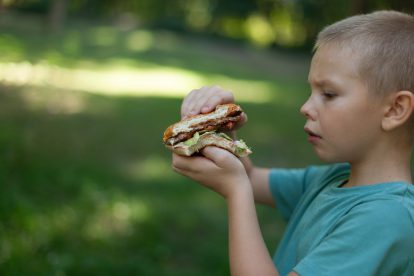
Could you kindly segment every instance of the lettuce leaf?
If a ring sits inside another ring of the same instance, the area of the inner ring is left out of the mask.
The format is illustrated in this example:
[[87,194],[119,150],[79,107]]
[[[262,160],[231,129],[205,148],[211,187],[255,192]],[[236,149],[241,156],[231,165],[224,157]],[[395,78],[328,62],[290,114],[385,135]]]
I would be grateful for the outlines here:
[[233,139],[226,134],[221,132],[219,133],[218,134],[218,135],[228,140],[233,141]]
[[234,141],[234,143],[236,146],[236,150],[237,154],[240,154],[245,152],[249,152],[251,151],[251,147],[250,149],[243,140],[236,140],[238,141]]
[[193,137],[183,142],[183,144],[187,146],[191,146],[195,145],[198,141],[200,137],[200,136],[199,132],[196,132],[193,136]]
[[200,138],[201,137],[205,135],[215,133],[220,136],[228,140],[233,142],[236,147],[237,154],[242,154],[247,152],[251,152],[251,150],[246,144],[243,140],[234,140],[226,134],[221,132],[217,133],[216,131],[208,131],[204,132],[196,132],[193,136],[193,137],[181,143],[189,147],[196,145]]

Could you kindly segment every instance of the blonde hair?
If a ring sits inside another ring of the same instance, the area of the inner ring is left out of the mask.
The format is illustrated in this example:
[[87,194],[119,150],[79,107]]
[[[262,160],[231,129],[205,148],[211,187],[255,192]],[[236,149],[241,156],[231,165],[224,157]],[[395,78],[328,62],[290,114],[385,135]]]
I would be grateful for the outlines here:
[[404,13],[393,11],[379,11],[368,14],[353,16],[337,22],[324,28],[318,35],[314,50],[316,50],[328,44],[332,44],[346,48],[351,47],[351,49],[357,53],[357,58],[359,59],[358,70],[359,77],[367,84],[369,90],[378,95],[385,95],[392,92],[404,90],[410,91],[414,94],[414,17]]

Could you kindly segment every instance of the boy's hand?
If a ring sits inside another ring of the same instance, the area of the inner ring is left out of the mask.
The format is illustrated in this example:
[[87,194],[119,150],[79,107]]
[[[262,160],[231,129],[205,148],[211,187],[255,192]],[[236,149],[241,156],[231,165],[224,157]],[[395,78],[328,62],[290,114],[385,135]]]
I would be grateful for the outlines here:
[[172,167],[175,171],[194,180],[215,191],[227,199],[235,195],[237,191],[246,188],[250,189],[250,185],[244,185],[249,182],[249,180],[243,165],[239,159],[227,151],[216,147],[205,147],[202,151],[203,156],[184,157],[173,153]]
[[[234,97],[232,93],[223,89],[218,86],[208,87],[206,86],[199,89],[192,90],[185,98],[182,104],[181,109],[181,115],[182,119],[195,115],[202,113],[207,113],[213,111],[217,105],[222,104],[230,103],[234,103]],[[236,128],[244,124],[247,120],[247,115],[244,113],[242,113],[242,120],[237,124]]]

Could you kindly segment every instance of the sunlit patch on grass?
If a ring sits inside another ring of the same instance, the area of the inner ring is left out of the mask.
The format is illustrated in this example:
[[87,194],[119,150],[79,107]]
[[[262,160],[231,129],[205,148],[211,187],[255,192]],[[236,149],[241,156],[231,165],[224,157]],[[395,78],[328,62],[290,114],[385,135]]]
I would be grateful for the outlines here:
[[142,180],[157,180],[170,179],[176,175],[171,168],[171,161],[161,157],[157,155],[151,155],[144,159],[140,159],[136,161],[126,164],[121,168],[124,173],[129,177],[133,179]]
[[222,76],[218,76],[213,78],[214,82],[219,84],[226,89],[228,89],[234,94],[237,101],[240,101],[252,103],[264,103],[272,101],[276,101],[280,99],[280,90],[277,84],[264,81],[258,81],[234,79]]
[[266,102],[276,97],[278,92],[273,85],[263,81],[234,79],[225,76],[217,75],[207,77],[192,71],[171,67],[163,67],[146,69],[125,67],[117,67],[109,69],[93,70],[80,68],[76,69],[69,69],[42,63],[36,64],[25,62],[19,63],[0,63],[0,83],[12,85],[28,85],[64,89],[102,94],[114,96],[122,96],[124,95],[142,97],[143,96],[152,96],[176,98],[182,98],[192,90],[206,85],[219,84],[225,87],[232,89],[238,101],[259,102]]
[[39,89],[27,87],[21,95],[21,98],[24,102],[26,107],[32,110],[44,110],[51,114],[76,114],[84,111],[86,107],[86,102],[85,98],[82,93],[64,93],[44,91],[40,92]]
[[95,240],[109,239],[118,236],[128,236],[133,234],[135,225],[146,221],[151,216],[149,208],[143,201],[136,199],[119,198],[113,202],[102,206],[94,213],[91,216],[88,220],[84,228],[84,234],[88,239]]
[[144,31],[140,30],[142,31],[135,31],[130,34],[127,38],[126,43],[127,48],[132,51],[139,52],[149,50],[152,46],[153,48],[154,40],[153,35],[148,31]]

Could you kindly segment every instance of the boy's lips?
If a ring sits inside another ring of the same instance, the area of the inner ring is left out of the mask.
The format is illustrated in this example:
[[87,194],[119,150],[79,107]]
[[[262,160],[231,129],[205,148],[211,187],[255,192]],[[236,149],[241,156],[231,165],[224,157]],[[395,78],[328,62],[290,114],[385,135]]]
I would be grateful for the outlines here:
[[310,128],[306,127],[304,129],[305,131],[308,135],[308,141],[313,144],[317,142],[321,139],[322,139],[322,137],[309,129]]

